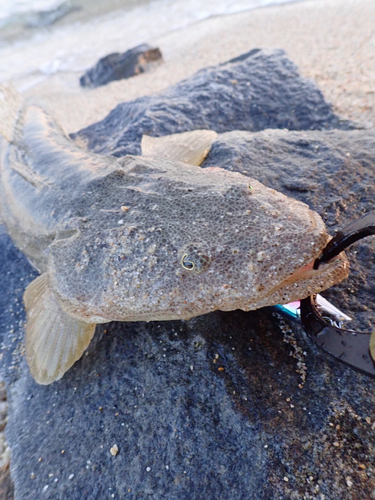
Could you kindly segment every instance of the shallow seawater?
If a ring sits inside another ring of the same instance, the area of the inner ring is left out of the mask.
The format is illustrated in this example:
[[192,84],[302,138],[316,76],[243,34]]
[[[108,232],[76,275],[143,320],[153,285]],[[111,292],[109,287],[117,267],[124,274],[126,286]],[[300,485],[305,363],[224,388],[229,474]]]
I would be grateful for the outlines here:
[[179,30],[213,16],[227,15],[268,5],[285,3],[289,0],[88,0],[1,0],[0,9],[0,81],[13,80],[18,88],[22,91],[59,72],[71,72],[82,73],[100,58],[112,52],[122,52],[139,44],[149,42],[172,31]]

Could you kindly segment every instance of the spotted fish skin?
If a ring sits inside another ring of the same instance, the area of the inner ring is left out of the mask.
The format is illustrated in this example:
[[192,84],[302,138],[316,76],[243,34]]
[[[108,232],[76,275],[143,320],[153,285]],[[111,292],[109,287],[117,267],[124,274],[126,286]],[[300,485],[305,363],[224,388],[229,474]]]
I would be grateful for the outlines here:
[[140,321],[186,319],[216,310],[251,309],[292,301],[320,291],[343,279],[349,271],[344,255],[315,272],[309,265],[319,254],[329,238],[322,219],[304,204],[266,187],[254,179],[216,167],[203,169],[197,166],[204,158],[216,134],[209,131],[198,131],[142,141],[142,150],[148,156],[127,156],[120,159],[93,154],[80,148],[67,137],[61,128],[42,107],[31,103],[13,111],[14,129],[3,131],[0,168],[0,214],[4,225],[16,244],[43,275],[26,289],[25,301],[29,325],[26,329],[27,358],[34,378],[40,383],[49,383],[61,377],[82,353],[90,341],[97,323],[112,321]]
[[72,298],[77,297],[71,311],[81,316],[99,315],[110,320],[149,320],[186,319],[218,309],[229,310],[237,308],[254,309],[273,303],[288,302],[307,291],[297,289],[294,282],[287,290],[279,290],[276,297],[270,297],[270,292],[299,268],[309,263],[327,242],[327,235],[320,218],[301,203],[269,189],[246,177],[219,169],[208,171],[173,161],[138,157],[126,157],[122,169],[88,184],[87,194],[80,198],[79,220],[75,219],[77,233],[67,239],[57,239],[50,247],[49,271],[53,287],[62,302],[72,304]]

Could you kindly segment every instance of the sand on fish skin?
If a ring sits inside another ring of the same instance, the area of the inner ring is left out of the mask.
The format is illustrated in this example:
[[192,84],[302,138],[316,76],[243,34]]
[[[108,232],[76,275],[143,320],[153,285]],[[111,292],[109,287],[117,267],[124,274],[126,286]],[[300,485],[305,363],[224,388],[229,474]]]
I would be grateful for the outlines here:
[[89,90],[80,88],[77,74],[57,73],[24,93],[42,96],[68,132],[73,132],[103,118],[119,103],[159,91],[209,65],[215,65],[255,48],[282,48],[298,66],[302,75],[312,79],[319,85],[327,100],[333,103],[335,111],[341,116],[375,127],[375,2],[371,0],[308,0],[303,2],[267,7],[231,15],[214,17],[147,42],[161,47],[165,63],[151,72],[125,80],[114,82],[98,89]]

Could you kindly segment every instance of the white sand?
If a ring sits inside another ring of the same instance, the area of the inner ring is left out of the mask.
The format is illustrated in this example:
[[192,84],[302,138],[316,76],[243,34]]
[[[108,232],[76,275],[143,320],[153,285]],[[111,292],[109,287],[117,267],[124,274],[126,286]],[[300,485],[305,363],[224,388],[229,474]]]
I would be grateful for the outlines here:
[[316,82],[339,115],[365,123],[375,123],[375,0],[309,0],[304,2],[264,8],[227,16],[222,16],[206,20],[189,27],[149,41],[161,48],[165,63],[151,72],[91,90],[79,88],[77,74],[59,73],[26,91],[26,94],[37,94],[45,100],[69,133],[102,119],[118,103],[144,95],[157,92],[178,81],[191,75],[205,66],[218,64],[255,48],[283,48],[291,59],[299,66],[301,74]]

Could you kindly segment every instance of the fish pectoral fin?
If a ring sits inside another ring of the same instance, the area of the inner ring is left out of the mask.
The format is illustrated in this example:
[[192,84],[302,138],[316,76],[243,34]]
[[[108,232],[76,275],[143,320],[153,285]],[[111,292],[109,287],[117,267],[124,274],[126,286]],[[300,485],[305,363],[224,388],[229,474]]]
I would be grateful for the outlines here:
[[61,378],[64,374],[82,355],[88,346],[95,332],[95,324],[90,324],[70,316],[60,306],[50,287],[47,273],[44,273],[29,284],[24,295],[24,301],[27,315],[26,334],[26,356],[31,374],[37,383],[47,385]]
[[199,166],[207,156],[213,143],[217,136],[216,132],[209,130],[196,130],[187,132],[159,137],[154,137],[143,135],[141,143],[142,155],[158,158],[166,158],[184,162],[194,165]]

